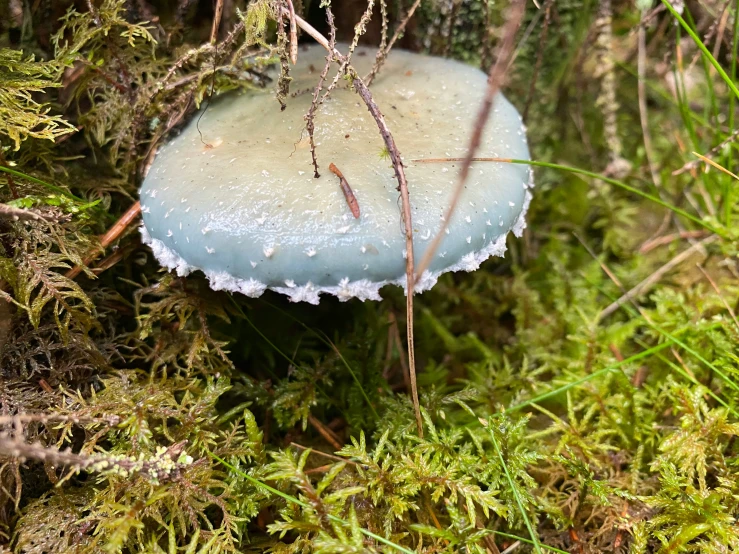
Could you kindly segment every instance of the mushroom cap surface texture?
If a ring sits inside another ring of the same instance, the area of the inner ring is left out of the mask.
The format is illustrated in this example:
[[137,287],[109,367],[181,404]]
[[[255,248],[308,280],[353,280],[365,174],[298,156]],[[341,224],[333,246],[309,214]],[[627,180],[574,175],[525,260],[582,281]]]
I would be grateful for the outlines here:
[[[405,286],[406,251],[399,194],[392,164],[382,153],[385,146],[368,108],[344,79],[317,111],[314,132],[321,178],[314,178],[309,141],[304,118],[311,104],[312,92],[325,63],[325,51],[318,45],[300,49],[286,109],[282,112],[272,89],[229,95],[216,100],[159,151],[140,190],[143,217],[142,236],[161,264],[183,276],[196,269],[204,272],[214,290],[237,291],[256,298],[268,288],[290,296],[291,300],[318,303],[320,293],[331,293],[341,298],[380,299],[379,288],[390,283]],[[370,89],[385,118],[404,161],[410,196],[416,260],[420,260],[440,228],[458,178],[460,162],[420,163],[411,161],[420,158],[464,158],[486,84],[486,75],[476,68],[452,60],[393,50]],[[530,166],[492,162],[474,162],[453,218],[430,266],[416,282],[416,293],[431,288],[441,273],[460,270],[473,271],[490,255],[504,256],[506,236],[511,229],[517,237],[523,232],[532,183]],[[477,156],[530,159],[522,119],[515,108],[498,93]],[[362,214],[354,218],[337,179],[327,167],[334,162],[352,188]],[[358,47],[351,62],[361,76],[367,73],[375,60],[375,50]]]

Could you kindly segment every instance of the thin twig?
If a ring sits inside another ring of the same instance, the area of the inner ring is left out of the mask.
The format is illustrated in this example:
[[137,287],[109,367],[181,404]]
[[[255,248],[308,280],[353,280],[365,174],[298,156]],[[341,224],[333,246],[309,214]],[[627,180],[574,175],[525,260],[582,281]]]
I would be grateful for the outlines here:
[[[638,102],[641,126],[646,157],[653,183],[657,190],[661,191],[662,185],[659,173],[655,170],[654,155],[648,121],[645,85],[646,57],[646,29],[644,25],[639,25],[637,40],[638,44],[637,63],[637,71],[638,77],[637,84]],[[642,12],[642,20],[645,16],[647,12]]]
[[503,38],[498,50],[498,55],[495,63],[491,69],[488,80],[488,84],[482,104],[479,109],[475,120],[476,124],[471,137],[466,155],[463,160],[457,183],[440,229],[429,246],[416,271],[416,275],[420,277],[429,265],[443,238],[454,213],[464,188],[472,162],[480,145],[484,129],[491,112],[495,96],[504,82],[505,75],[514,46],[515,35],[521,23],[526,5],[524,0],[517,0],[511,7],[508,17],[503,29]]
[[216,2],[212,24],[210,39],[210,43],[213,44],[216,42],[218,33],[223,10],[223,0],[215,0]]
[[598,319],[601,320],[614,312],[623,304],[636,298],[654,285],[666,274],[689,258],[693,254],[701,249],[706,245],[718,239],[718,235],[711,235],[688,248],[665,264],[652,274],[600,312]]
[[672,242],[677,239],[694,239],[706,237],[707,231],[701,230],[694,230],[692,231],[685,231],[662,236],[657,237],[646,242],[640,247],[639,252],[641,254],[645,254],[658,247]]
[[6,218],[15,221],[35,221],[58,222],[69,218],[69,215],[45,213],[29,209],[19,208],[6,204],[0,204],[0,218]]
[[406,390],[410,390],[411,386],[410,381],[410,373],[407,361],[403,351],[401,338],[395,313],[392,310],[389,315],[392,337],[397,346],[399,355],[399,359],[403,376],[404,383]]
[[710,275],[700,264],[696,264],[696,266],[706,278],[708,280],[712,287],[719,297],[730,315],[738,330],[739,328],[739,321],[736,316],[735,313],[724,297],[716,283]]
[[104,417],[78,416],[70,414],[47,414],[39,413],[35,414],[27,413],[15,414],[17,415],[0,416],[0,425],[7,425],[12,424],[17,428],[24,423],[36,422],[44,424],[51,423],[63,423],[86,424],[100,423],[112,426],[118,425],[122,419],[116,415]]
[[318,455],[340,462],[345,462],[351,465],[359,465],[358,463],[348,459],[337,456],[304,446],[295,442],[291,442],[290,445],[305,451],[306,450],[311,450],[311,453]]
[[[87,266],[98,257],[100,253],[119,237],[125,230],[141,213],[141,206],[140,201],[136,201],[106,233],[100,237],[100,249],[90,254],[84,261],[84,265]],[[67,272],[66,277],[72,279],[78,276],[82,270],[82,266],[76,266]]]
[[386,46],[381,45],[376,56],[375,62],[371,71],[364,79],[364,80],[369,87],[382,67],[389,53],[400,36],[405,30],[408,23],[421,3],[421,0],[416,0],[396,29],[391,39]]
[[594,250],[580,237],[578,233],[572,233],[575,237],[591,256],[595,261],[597,261],[601,268],[606,274],[619,288],[623,288],[621,282],[615,274],[611,272],[607,265],[600,260]]
[[289,50],[290,60],[293,65],[297,64],[298,47],[297,28],[296,23],[294,6],[292,0],[285,0],[288,7],[290,27],[290,33],[289,37],[290,41],[290,48]]
[[306,121],[306,128],[308,131],[311,150],[312,161],[314,168],[314,178],[320,178],[316,153],[316,148],[314,136],[315,124],[315,114],[319,103],[318,98],[333,60],[333,52],[335,45],[336,28],[334,22],[334,17],[330,5],[326,7],[326,14],[330,32],[326,58],[324,68],[314,89],[311,105],[308,112],[304,118]]
[[333,52],[335,60],[342,65],[351,77],[354,88],[365,103],[368,109],[375,120],[389,153],[397,181],[402,203],[402,218],[404,226],[406,242],[406,295],[408,355],[412,389],[412,397],[419,436],[423,437],[423,421],[421,415],[417,389],[415,365],[413,324],[413,297],[415,286],[414,255],[413,250],[413,236],[410,201],[407,182],[402,161],[393,137],[379,108],[376,104],[369,89],[351,66],[346,64],[348,60],[335,48],[331,49],[328,40],[302,18],[296,15],[297,25],[326,49]]
[[334,432],[313,416],[309,414],[308,419],[309,423],[313,426],[326,441],[337,451],[343,447],[339,441],[338,436]]
[[339,177],[341,189],[353,215],[356,219],[360,217],[360,209],[355,196],[350,186],[341,171],[337,168],[335,164],[331,163],[329,165],[329,170],[338,177]]

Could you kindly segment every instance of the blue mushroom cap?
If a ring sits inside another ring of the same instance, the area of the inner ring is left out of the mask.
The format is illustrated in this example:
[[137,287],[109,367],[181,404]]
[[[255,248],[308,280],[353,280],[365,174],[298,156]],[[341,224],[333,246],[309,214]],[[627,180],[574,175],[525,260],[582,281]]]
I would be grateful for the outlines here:
[[[289,295],[292,300],[318,303],[321,292],[341,298],[379,299],[379,289],[386,284],[405,285],[405,242],[397,183],[390,160],[382,156],[384,145],[376,124],[359,97],[345,81],[320,105],[315,118],[315,138],[321,178],[314,178],[304,117],[311,104],[312,90],[324,65],[325,51],[317,46],[301,49],[286,110],[282,111],[270,90],[228,95],[213,102],[199,119],[199,133],[195,118],[178,136],[160,150],[140,190],[143,217],[142,236],[161,264],[183,276],[196,269],[204,272],[213,287],[259,297],[267,288]],[[372,86],[372,93],[385,118],[403,158],[409,186],[416,260],[421,258],[439,230],[457,179],[460,162],[418,163],[415,159],[464,157],[487,77],[476,68],[451,60],[394,50]],[[522,233],[532,184],[529,166],[494,162],[474,162],[455,214],[429,268],[416,282],[417,293],[432,287],[441,273],[475,269],[491,255],[503,256],[507,232]],[[516,109],[498,93],[477,156],[530,160],[523,122]],[[330,162],[340,169],[356,196],[362,214],[354,218],[335,175],[327,170]],[[374,51],[359,47],[352,62],[362,76],[374,62]]]

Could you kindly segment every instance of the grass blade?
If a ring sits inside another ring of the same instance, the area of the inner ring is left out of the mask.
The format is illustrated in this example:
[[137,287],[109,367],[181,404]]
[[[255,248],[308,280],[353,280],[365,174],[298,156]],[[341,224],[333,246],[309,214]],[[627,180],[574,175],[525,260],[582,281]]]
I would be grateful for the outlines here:
[[738,99],[739,97],[739,89],[729,76],[724,70],[708,49],[703,43],[699,36],[695,32],[675,9],[668,0],[661,0],[663,4],[673,16],[681,25],[694,41],[696,45],[706,57],[722,78],[728,87]]

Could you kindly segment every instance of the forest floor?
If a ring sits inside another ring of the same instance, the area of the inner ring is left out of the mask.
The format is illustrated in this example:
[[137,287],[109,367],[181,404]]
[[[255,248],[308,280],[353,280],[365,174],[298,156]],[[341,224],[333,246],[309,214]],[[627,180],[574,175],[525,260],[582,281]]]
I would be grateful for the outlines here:
[[[265,62],[252,54],[265,48],[284,53],[291,36],[276,37],[275,14],[291,1],[104,0],[96,2],[10,0],[0,8],[0,373],[0,551],[30,553],[398,552],[730,552],[739,550],[739,262],[739,140],[739,1],[613,3],[609,0],[546,0],[526,4],[512,51],[502,52],[503,31],[516,9],[479,0],[423,0],[398,46],[490,67],[495,59],[510,55],[503,91],[525,117],[536,184],[523,238],[509,237],[506,258],[491,258],[473,273],[445,274],[433,289],[414,298],[415,353],[422,426],[418,431],[407,370],[406,300],[400,287],[383,288],[381,302],[322,300],[319,306],[292,303],[271,291],[257,299],[210,290],[202,274],[179,277],[162,269],[138,235],[138,188],[158,146],[194,114],[205,97],[261,86]],[[361,42],[379,46],[384,10],[392,34],[414,2],[379,0]],[[350,40],[367,2],[333,0],[340,39]],[[297,12],[325,33],[325,2],[295,2]],[[225,8],[215,25],[213,5]]]

